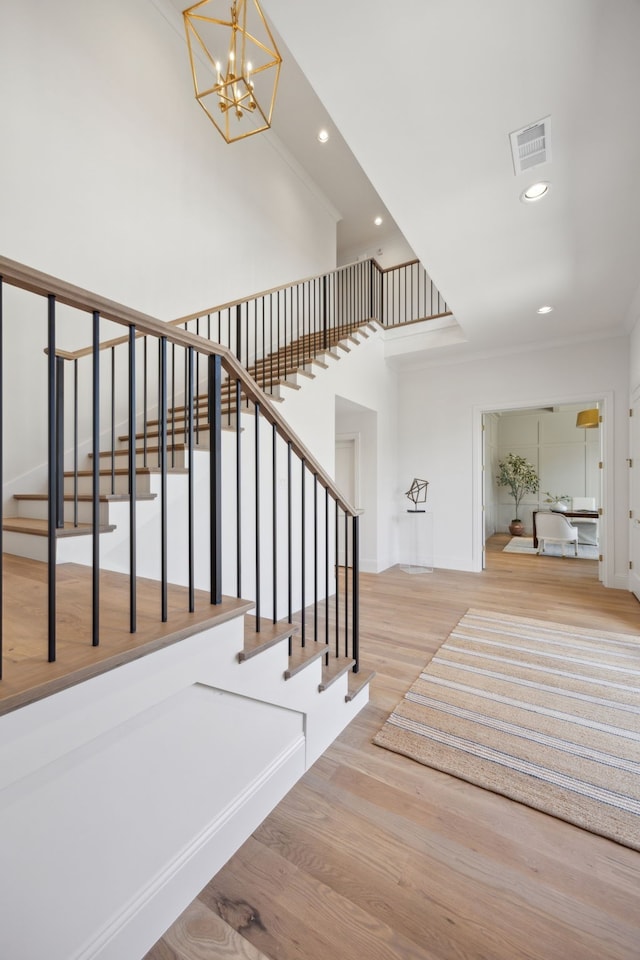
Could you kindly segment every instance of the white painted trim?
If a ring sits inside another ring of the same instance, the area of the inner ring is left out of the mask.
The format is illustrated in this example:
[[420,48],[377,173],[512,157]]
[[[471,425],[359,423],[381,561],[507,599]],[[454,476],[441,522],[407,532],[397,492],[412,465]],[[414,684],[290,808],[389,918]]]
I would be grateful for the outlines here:
[[353,443],[354,494],[353,503],[357,510],[361,510],[361,435],[359,431],[350,433],[337,433],[335,439],[336,449],[340,443]]

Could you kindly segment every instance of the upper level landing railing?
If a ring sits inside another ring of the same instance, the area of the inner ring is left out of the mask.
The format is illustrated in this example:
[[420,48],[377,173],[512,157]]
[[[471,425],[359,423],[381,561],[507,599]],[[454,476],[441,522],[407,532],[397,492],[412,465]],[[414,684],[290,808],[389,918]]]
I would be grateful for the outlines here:
[[450,314],[448,306],[419,261],[415,260],[384,270],[371,258],[292,284],[275,288],[242,300],[207,309],[171,322],[226,346],[251,373],[265,393],[273,392],[274,385],[295,369],[306,369],[316,357],[366,322],[374,320],[387,328]]
[[[158,542],[159,622],[168,620],[169,530],[176,499],[168,496],[167,483],[176,452],[181,460],[175,471],[186,477],[177,522],[187,546],[178,580],[188,586],[189,611],[194,610],[194,593],[205,571],[211,603],[218,604],[224,591],[255,602],[257,630],[262,617],[301,621],[301,642],[319,642],[338,656],[352,658],[358,671],[358,515],[229,348],[177,326],[165,323],[0,256],[0,350],[4,351],[3,373],[19,362],[9,354],[19,331],[29,329],[29,352],[19,359],[30,400],[23,410],[12,395],[13,415],[21,417],[17,446],[46,424],[48,599],[48,660],[57,656],[56,548],[65,481],[65,455],[76,490],[71,496],[77,509],[78,449],[93,457],[89,478],[93,577],[88,644],[100,644],[100,492],[112,490],[116,472],[129,501],[127,541],[130,631],[135,633],[139,538],[151,536],[148,522],[142,534],[138,528],[136,500],[138,472],[146,468],[147,455],[156,456],[150,469],[159,474]],[[222,383],[225,378],[231,392],[252,402],[255,414],[244,428],[238,415],[230,441],[222,442]],[[61,414],[63,358],[74,359],[73,441],[70,445],[60,439],[66,417]],[[78,338],[93,340],[91,347],[75,354],[61,348],[61,320],[70,320]],[[180,437],[171,425],[172,371],[185,371],[180,390],[181,412]],[[197,430],[206,435],[207,472],[199,474],[198,492],[194,488]],[[100,326],[108,322],[124,326],[127,331],[105,355]],[[0,480],[8,459],[15,476],[16,450],[8,447],[6,432],[0,435]],[[147,416],[154,414],[153,449],[148,448]],[[122,341],[122,361],[116,369],[114,346]],[[347,556],[353,564],[337,575]],[[126,434],[116,441],[116,428],[123,428]],[[106,452],[100,441],[110,434]],[[202,495],[202,476],[206,476],[206,493]],[[3,624],[0,618],[0,664]],[[205,538],[205,559],[199,551]],[[204,390],[206,404],[198,400]]]

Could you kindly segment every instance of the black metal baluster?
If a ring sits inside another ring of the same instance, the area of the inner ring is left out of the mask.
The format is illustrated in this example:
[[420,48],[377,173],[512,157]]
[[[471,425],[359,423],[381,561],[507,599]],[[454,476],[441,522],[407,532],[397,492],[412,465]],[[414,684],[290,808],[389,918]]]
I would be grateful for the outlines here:
[[[73,445],[73,511],[74,517],[73,521],[74,527],[78,528],[78,361],[76,357],[73,362],[74,378],[74,425],[73,430],[74,434]],[[62,476],[63,494],[64,492],[64,474]]]
[[56,394],[56,457],[55,461],[56,477],[56,526],[59,530],[64,528],[64,409],[64,359],[56,356],[56,372],[55,376]]
[[172,379],[171,392],[171,464],[172,468],[175,468],[176,437],[175,426],[175,343],[172,343],[171,348],[171,375]]
[[56,658],[56,545],[57,505],[57,480],[56,457],[57,444],[56,401],[56,366],[55,343],[55,296],[48,294],[48,552],[48,662],[54,662]]
[[414,309],[414,290],[418,291],[417,290],[417,283],[419,279],[416,273],[415,268],[415,263],[411,267],[411,282],[410,286],[411,294],[411,319],[416,319],[420,317],[419,312]]
[[339,623],[340,619],[339,614],[339,524],[339,506],[337,500],[334,499],[335,507],[335,538],[334,547],[335,561],[334,565],[335,579],[335,656],[339,658]]
[[348,554],[349,538],[348,534],[349,528],[347,511],[344,515],[345,525],[344,554],[345,579],[344,586],[344,617],[345,621],[344,636],[345,640],[344,649],[344,656],[348,657],[348,624],[349,620],[348,611],[348,561]]
[[306,612],[305,608],[306,600],[306,505],[305,476],[306,463],[304,457],[301,460],[301,645],[304,649],[306,638]]
[[147,460],[147,447],[148,441],[147,434],[148,404],[148,339],[145,335],[143,342],[143,465],[146,470],[148,465]]
[[[184,423],[183,438],[185,446],[188,443],[190,428],[187,417],[187,397],[189,374],[189,365],[188,348],[183,348],[184,363],[183,378],[183,415]],[[187,331],[187,325],[185,322],[185,331]]]
[[[297,284],[296,291],[296,312],[297,336],[296,340],[297,344],[297,362],[296,366],[300,367],[300,352],[301,348],[300,325],[300,288]],[[303,334],[304,332],[304,326],[303,328]]]
[[[266,377],[266,357],[267,355],[265,347],[266,343],[265,334],[265,299],[264,295],[261,299],[262,317],[262,355],[261,362],[264,381]],[[273,388],[272,365],[273,361],[271,357],[270,370],[270,388],[269,392],[273,394]]]
[[[277,342],[276,346],[277,352],[277,376],[280,380],[281,372],[281,346],[280,339],[281,335],[280,320],[280,294],[277,292],[276,297],[277,330]],[[273,325],[273,316],[272,314],[273,308],[271,304],[271,321]],[[285,368],[286,366],[286,349],[285,351]]]
[[408,289],[407,285],[408,281],[408,271],[406,267],[403,269],[404,277],[404,323],[408,319],[412,319],[411,314],[408,315]]
[[277,440],[278,434],[275,422],[272,427],[272,578],[273,623],[275,624],[277,620],[277,585],[278,567],[277,532],[278,528],[277,523]]
[[[185,355],[187,363],[187,399],[186,420],[188,427],[185,440],[188,445],[188,579],[189,601],[189,612],[195,612],[194,543],[194,387],[194,351],[192,347],[188,347]],[[213,447],[215,437],[211,436],[210,441]]]
[[314,474],[313,502],[314,518],[314,557],[313,561],[314,573],[314,642],[318,641],[318,504],[317,495],[318,479],[317,474]]
[[[273,292],[269,296],[269,338],[270,378],[271,386],[270,391],[273,395],[274,385],[274,359],[275,359],[277,367],[275,379],[280,380],[280,358],[278,352],[274,358],[274,331],[275,323],[274,319]],[[277,300],[278,295],[276,293],[276,304]],[[279,350],[276,345],[276,350]],[[279,316],[278,323],[279,325]]]
[[[249,350],[250,346],[249,331],[249,317],[248,304],[245,304],[245,329],[246,357],[244,366],[247,370],[250,364],[249,359]],[[250,403],[248,395],[247,394],[246,399],[246,404],[248,410]],[[254,351],[255,349],[255,338],[254,340]]]
[[115,347],[112,347],[110,352],[111,354],[111,495],[115,494]]
[[[241,330],[241,310],[240,305],[236,305],[236,319],[235,323],[236,331],[236,348],[235,355],[239,362],[242,363],[241,350],[242,345]],[[230,318],[231,308],[229,308],[229,326],[230,324]]]
[[[325,548],[324,552],[325,566],[325,642],[328,651],[329,639],[329,565],[330,561],[329,556],[329,488],[325,487]],[[327,653],[326,661],[328,665],[328,652]]]
[[137,456],[136,443],[136,334],[135,326],[130,326],[129,331],[129,436],[128,479],[129,497],[129,563],[130,567],[129,582],[130,604],[130,632],[135,634],[137,627],[137,595],[136,562],[136,463]]
[[167,535],[167,379],[167,338],[164,336],[159,338],[160,374],[159,392],[160,396],[159,451],[161,478],[161,622],[167,622],[168,618]]
[[93,370],[92,389],[92,447],[93,451],[92,474],[92,646],[99,646],[99,626],[100,622],[99,603],[99,580],[100,558],[99,527],[100,462],[99,450],[100,438],[100,351],[99,326],[100,316],[98,312],[93,312],[93,330],[92,359]]
[[288,557],[287,561],[288,567],[287,573],[288,587],[288,623],[292,623],[292,601],[293,591],[292,568],[292,445],[290,440],[287,445],[287,510],[288,514],[287,523],[287,545]]
[[211,583],[211,604],[220,604],[222,600],[222,519],[221,478],[221,392],[222,376],[221,357],[217,355],[208,355],[208,414],[210,434],[210,567]]
[[261,594],[261,588],[260,577],[261,573],[260,554],[260,402],[255,402],[255,476],[254,480],[255,490],[255,588],[256,632],[260,632]]
[[328,276],[323,276],[322,293],[322,321],[323,343],[323,349],[327,349],[328,339],[328,329],[327,304],[328,296],[327,298]]
[[355,674],[359,671],[359,517],[356,513],[352,519],[353,526],[352,541],[352,657],[355,663],[352,669]]
[[238,378],[236,381],[236,565],[237,587],[237,597],[241,599],[242,571],[242,522],[241,469],[241,383]]
[[[200,442],[200,416],[201,412],[200,397],[200,351],[196,352],[195,394],[195,442],[198,446]],[[199,337],[200,334],[200,317],[196,322],[196,332]]]

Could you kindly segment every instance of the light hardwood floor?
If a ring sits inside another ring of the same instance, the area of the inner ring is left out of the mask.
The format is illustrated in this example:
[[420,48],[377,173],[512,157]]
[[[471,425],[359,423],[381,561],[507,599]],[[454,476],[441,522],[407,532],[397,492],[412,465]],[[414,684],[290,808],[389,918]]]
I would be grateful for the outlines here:
[[392,709],[465,611],[473,606],[640,635],[640,606],[630,593],[604,589],[596,580],[596,562],[501,553],[507,536],[490,540],[487,571],[477,574],[442,571],[412,577],[394,568],[378,576],[362,575],[362,656],[364,667],[378,671],[371,689],[371,702],[223,868],[147,956],[147,960],[211,960],[235,957],[278,960],[630,960],[640,958],[640,854],[519,804],[374,746],[370,741]]

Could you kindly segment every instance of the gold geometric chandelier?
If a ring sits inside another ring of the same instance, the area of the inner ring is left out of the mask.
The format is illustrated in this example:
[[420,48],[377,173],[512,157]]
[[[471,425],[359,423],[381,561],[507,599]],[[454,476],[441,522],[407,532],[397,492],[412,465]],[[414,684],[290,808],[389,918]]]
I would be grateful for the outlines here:
[[230,8],[228,0],[202,0],[183,12],[196,98],[228,144],[270,128],[282,59],[257,0],[232,0]]

